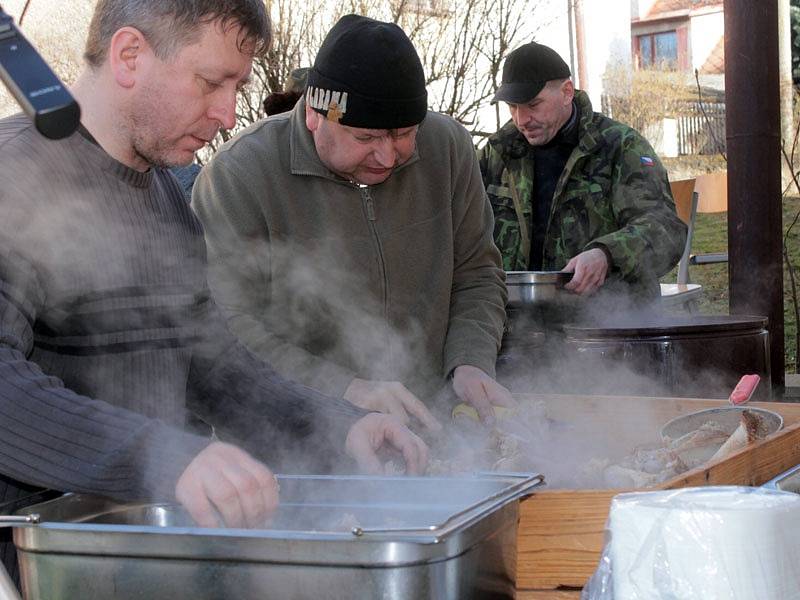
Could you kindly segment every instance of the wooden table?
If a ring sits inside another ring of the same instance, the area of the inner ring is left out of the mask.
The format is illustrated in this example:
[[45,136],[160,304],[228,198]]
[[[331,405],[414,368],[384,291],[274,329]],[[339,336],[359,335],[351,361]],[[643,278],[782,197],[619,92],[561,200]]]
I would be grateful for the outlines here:
[[[634,490],[616,489],[594,490],[543,489],[521,502],[517,546],[517,574],[518,598],[529,600],[544,598],[579,598],[580,592],[555,590],[560,587],[581,589],[595,570],[604,544],[604,530],[612,498],[619,493]],[[573,423],[580,414],[584,423],[578,423],[577,436],[583,427],[606,428],[611,432],[609,442],[629,445],[623,454],[630,452],[634,445],[651,442],[661,426],[673,417],[703,409],[726,405],[726,400],[673,398],[536,395],[516,395],[519,402],[538,400],[545,402],[549,418]],[[800,404],[758,402],[753,405],[778,412],[784,419],[784,429],[735,453],[724,460],[702,466],[667,481],[651,489],[666,489],[710,485],[760,485],[800,463]],[[624,429],[630,435],[621,435]]]

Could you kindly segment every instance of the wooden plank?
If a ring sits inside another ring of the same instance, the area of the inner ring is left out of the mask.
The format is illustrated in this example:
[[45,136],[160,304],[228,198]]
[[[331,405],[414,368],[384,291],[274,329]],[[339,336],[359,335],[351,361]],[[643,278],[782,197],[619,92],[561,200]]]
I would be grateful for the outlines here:
[[788,402],[752,402],[754,406],[772,410],[782,415],[784,419],[784,427],[787,428],[792,424],[800,422],[800,403]]
[[611,500],[620,490],[546,490],[532,496],[521,503],[517,543],[517,587],[521,589],[544,589],[562,586],[582,587],[595,568],[604,542],[604,529]]
[[695,186],[695,178],[686,179],[668,182],[670,187],[678,216],[683,222],[688,224],[692,216],[691,212],[692,198]]
[[657,487],[663,489],[709,485],[738,485],[759,486],[785,471],[800,463],[800,423],[796,423],[762,440],[742,449],[723,460],[702,468],[695,469],[668,481]]
[[[546,595],[546,590],[562,587],[582,588],[594,571],[604,544],[605,526],[611,501],[616,494],[630,490],[566,490],[544,489],[521,503],[517,545],[517,587]],[[659,430],[661,425],[675,416],[727,404],[720,400],[694,399],[517,395],[520,401],[541,400],[546,403],[548,417],[576,424],[576,432],[590,432],[592,428],[608,429],[612,438],[623,439],[629,453],[631,446],[629,435],[618,435],[622,429],[634,436],[640,428],[645,428],[645,436]],[[800,462],[800,404],[758,402],[756,406],[777,412],[784,417],[785,428],[763,440],[746,448],[715,464],[693,470],[663,483],[655,489],[670,489],[689,486],[733,484],[740,485],[760,485]]]

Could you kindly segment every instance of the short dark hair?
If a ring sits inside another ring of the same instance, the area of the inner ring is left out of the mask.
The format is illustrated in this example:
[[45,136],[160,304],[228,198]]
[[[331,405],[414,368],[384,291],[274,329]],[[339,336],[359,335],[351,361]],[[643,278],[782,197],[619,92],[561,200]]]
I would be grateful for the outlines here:
[[112,37],[122,27],[130,26],[140,30],[153,48],[156,55],[164,61],[184,46],[196,40],[200,28],[207,23],[219,21],[223,28],[241,26],[241,35],[238,41],[240,50],[245,47],[256,56],[264,56],[268,50],[272,40],[271,23],[263,0],[98,0],[91,22],[83,58],[95,69],[105,62]]
[[263,108],[266,115],[269,116],[286,112],[292,109],[300,98],[304,95],[302,91],[289,91],[287,92],[273,92],[266,97],[263,103]]

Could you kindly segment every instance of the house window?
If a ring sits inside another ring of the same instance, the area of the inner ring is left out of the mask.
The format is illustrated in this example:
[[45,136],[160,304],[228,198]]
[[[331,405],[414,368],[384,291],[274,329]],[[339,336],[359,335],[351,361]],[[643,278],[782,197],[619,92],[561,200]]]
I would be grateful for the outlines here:
[[639,68],[651,68],[674,69],[678,67],[678,41],[677,30],[638,36],[638,64]]

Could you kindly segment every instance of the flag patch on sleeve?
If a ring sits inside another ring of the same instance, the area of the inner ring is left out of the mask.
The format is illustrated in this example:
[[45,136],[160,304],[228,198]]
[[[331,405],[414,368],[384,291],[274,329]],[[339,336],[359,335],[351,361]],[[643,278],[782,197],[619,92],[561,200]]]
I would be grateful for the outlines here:
[[650,157],[646,156],[642,156],[640,157],[641,163],[642,165],[651,167],[654,166],[654,160]]

